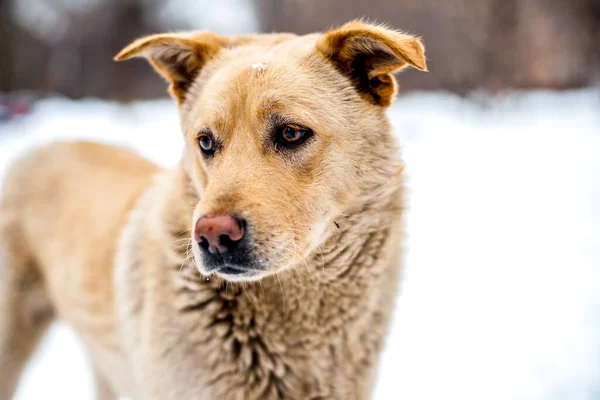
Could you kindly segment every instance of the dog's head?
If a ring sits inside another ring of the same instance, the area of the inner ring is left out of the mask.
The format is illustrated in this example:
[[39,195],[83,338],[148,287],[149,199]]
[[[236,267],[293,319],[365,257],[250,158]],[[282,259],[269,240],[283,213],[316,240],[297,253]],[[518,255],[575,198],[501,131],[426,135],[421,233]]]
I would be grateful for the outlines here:
[[184,159],[186,169],[200,198],[190,222],[195,244],[194,252],[200,271],[207,274],[215,273],[229,280],[250,280],[283,270],[302,261],[336,229],[336,217],[361,207],[370,199],[385,195],[383,188],[397,176],[396,147],[384,112],[396,95],[396,85],[392,74],[409,65],[426,71],[423,45],[418,38],[361,22],[352,22],[327,33],[298,36],[288,34],[256,35],[228,38],[205,32],[154,35],[137,40],[116,56],[117,61],[139,56],[145,57],[170,84],[170,92],[178,103],[186,147]]

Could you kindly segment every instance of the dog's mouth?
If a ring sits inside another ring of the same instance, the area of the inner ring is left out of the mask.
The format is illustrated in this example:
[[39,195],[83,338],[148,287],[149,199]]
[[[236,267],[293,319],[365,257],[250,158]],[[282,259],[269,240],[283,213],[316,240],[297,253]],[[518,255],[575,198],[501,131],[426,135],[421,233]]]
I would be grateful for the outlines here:
[[240,217],[221,213],[200,217],[195,224],[193,235],[193,251],[199,272],[206,276],[215,276],[230,281],[252,281],[259,280],[274,273],[287,269],[303,257],[304,253],[298,250],[303,246],[297,244],[297,239],[292,234],[292,228],[279,234],[271,232],[270,235],[258,235],[255,226]]
[[226,280],[231,281],[244,281],[257,280],[263,277],[264,271],[254,269],[242,268],[230,265],[225,265],[215,269],[211,272],[216,275]]
[[202,243],[197,243],[196,252],[196,257],[199,269],[204,275],[214,275],[229,281],[244,281],[257,280],[263,277],[266,273],[265,266],[257,261],[253,251],[247,245],[241,246],[234,252],[225,252],[221,253],[218,249],[214,253],[210,252],[206,246],[202,246]]

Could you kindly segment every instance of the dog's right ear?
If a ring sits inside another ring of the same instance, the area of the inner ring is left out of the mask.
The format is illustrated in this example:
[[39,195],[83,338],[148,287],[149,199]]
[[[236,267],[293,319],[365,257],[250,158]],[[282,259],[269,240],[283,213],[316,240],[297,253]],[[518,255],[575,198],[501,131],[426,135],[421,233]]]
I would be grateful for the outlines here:
[[135,57],[143,57],[147,59],[159,74],[163,76],[170,84],[169,89],[170,93],[180,104],[184,101],[185,95],[193,81],[200,71],[221,49],[229,44],[229,39],[209,32],[196,32],[192,33],[170,34],[160,34],[144,37],[136,40],[127,46],[113,58],[117,61],[126,60]]

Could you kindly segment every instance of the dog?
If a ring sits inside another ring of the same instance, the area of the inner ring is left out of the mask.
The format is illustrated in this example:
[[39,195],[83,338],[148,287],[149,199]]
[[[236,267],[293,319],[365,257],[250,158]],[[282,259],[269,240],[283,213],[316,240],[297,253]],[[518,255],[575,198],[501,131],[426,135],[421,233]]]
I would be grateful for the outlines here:
[[11,399],[27,361],[50,323],[59,317],[74,328],[91,356],[99,399],[229,399],[369,399],[401,274],[403,207],[403,164],[386,113],[398,90],[393,74],[408,66],[427,71],[424,48],[420,38],[361,21],[354,21],[335,29],[310,35],[267,34],[227,37],[208,32],[156,34],[136,40],[116,55],[116,60],[145,57],[165,80],[178,107],[185,144],[180,163],[171,170],[164,170],[127,149],[88,142],[56,143],[31,151],[13,164],[5,178],[0,205],[0,400]]

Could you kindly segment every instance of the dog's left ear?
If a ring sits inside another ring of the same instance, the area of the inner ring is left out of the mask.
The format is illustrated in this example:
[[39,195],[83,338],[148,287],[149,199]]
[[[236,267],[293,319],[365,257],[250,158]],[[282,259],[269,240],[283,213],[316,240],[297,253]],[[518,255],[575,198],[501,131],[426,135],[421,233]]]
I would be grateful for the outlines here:
[[158,73],[164,77],[170,84],[169,90],[172,96],[181,104],[185,100],[185,95],[193,81],[200,71],[221,49],[229,44],[229,39],[210,32],[195,32],[193,33],[167,34],[153,35],[141,38],[131,43],[115,56],[116,61],[126,60],[135,57],[143,57],[147,59]]
[[395,96],[397,88],[392,74],[407,66],[411,66],[422,71],[427,71],[423,44],[419,38],[397,32],[380,26],[364,23],[360,21],[353,21],[327,33],[319,39],[316,46],[317,50],[333,63],[340,72],[348,77],[359,92],[376,104],[386,107],[391,104]]

